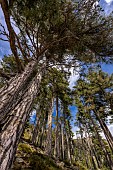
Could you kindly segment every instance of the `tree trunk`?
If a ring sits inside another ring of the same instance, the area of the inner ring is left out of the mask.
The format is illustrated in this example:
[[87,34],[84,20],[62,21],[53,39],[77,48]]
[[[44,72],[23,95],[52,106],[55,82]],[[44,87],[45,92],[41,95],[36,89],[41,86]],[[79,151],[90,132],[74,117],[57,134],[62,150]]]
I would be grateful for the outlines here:
[[35,146],[37,143],[37,138],[40,127],[40,116],[41,118],[40,113],[40,109],[39,106],[37,110],[36,108],[36,121],[35,126],[32,133],[32,142]]
[[47,130],[47,134],[46,145],[46,153],[51,156],[52,152],[51,154],[52,150],[52,118],[53,108],[54,98],[52,97],[50,104],[49,110],[48,113],[48,120],[47,124],[48,124]]
[[98,131],[98,128],[97,128],[95,123],[92,117],[90,116],[91,123],[92,123],[94,127],[95,135],[97,138],[99,142],[100,146],[102,149],[106,159],[107,163],[108,167],[109,165],[110,170],[113,170],[113,162],[111,157],[108,153],[102,140]]
[[61,133],[62,141],[61,139],[62,152],[62,158],[64,161],[64,128],[62,124],[61,125]]
[[38,92],[42,76],[44,72],[42,71],[42,67],[39,71],[39,72],[31,82],[28,87],[25,94],[21,97],[21,102],[19,102],[13,110],[8,114],[8,118],[3,127],[2,128],[0,136],[0,164],[1,170],[8,170],[10,169],[14,159],[16,150],[18,144],[26,121],[31,111],[34,100]]
[[43,143],[44,137],[44,124],[45,126],[44,122],[41,128],[41,132],[39,142],[39,146],[42,150],[43,146],[44,141]]
[[59,148],[60,150],[59,145],[59,127],[58,123],[59,125],[58,119],[59,115],[58,114],[58,96],[56,96],[56,125],[55,138],[55,142],[54,155],[58,160],[60,155],[60,151]]
[[67,129],[66,131],[66,138],[67,148],[67,152],[68,160],[71,164],[71,156],[70,147],[69,138],[69,134],[67,133]]
[[39,140],[39,146],[41,149],[45,149],[45,145],[46,135],[46,128],[48,116],[48,111],[45,112],[47,113],[43,113],[42,111],[43,116],[42,114],[41,125],[40,133]]
[[108,128],[106,124],[102,118],[100,118],[99,113],[98,114],[95,110],[95,114],[97,118],[97,119],[99,122],[102,129],[107,140],[113,154],[113,137]]
[[8,82],[8,86],[6,85],[2,88],[0,90],[0,102],[1,100],[0,109],[0,123],[2,127],[3,125],[7,120],[6,117],[8,118],[8,115],[10,115],[10,113],[15,107],[22,99],[22,96],[26,93],[27,89],[28,88],[30,83],[36,75],[37,63],[36,61],[31,61],[26,67],[24,72],[22,74],[18,74],[17,76],[13,78]]

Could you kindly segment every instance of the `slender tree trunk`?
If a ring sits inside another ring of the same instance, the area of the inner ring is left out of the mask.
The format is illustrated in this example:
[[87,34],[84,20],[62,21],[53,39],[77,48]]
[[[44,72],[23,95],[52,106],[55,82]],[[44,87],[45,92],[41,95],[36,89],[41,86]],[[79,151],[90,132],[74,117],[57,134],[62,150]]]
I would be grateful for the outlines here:
[[62,140],[61,127],[61,123],[59,121],[59,158],[62,159]]
[[71,147],[71,133],[69,120],[67,120],[68,131],[66,128],[67,139],[68,153],[68,157],[70,164],[72,161],[72,159],[71,154],[72,156]]
[[37,125],[37,131],[35,139],[35,144],[37,144],[39,146],[40,133],[42,132],[40,132],[41,128],[41,121],[40,119]]
[[32,143],[36,145],[37,141],[37,138],[40,127],[40,110],[39,106],[37,110],[36,108],[36,121],[35,126],[32,133]]
[[54,97],[52,97],[50,104],[49,110],[48,113],[48,122],[47,133],[46,146],[46,153],[51,156],[52,152],[52,117],[53,107],[54,101]]
[[64,161],[64,128],[62,124],[61,125],[61,135],[62,139],[61,142],[62,144],[61,143],[62,149],[62,158]]
[[90,139],[91,141],[90,137],[86,139],[87,145],[89,149],[90,156],[92,161],[92,165],[93,165],[91,169],[97,170],[98,168],[94,158],[93,150],[90,148],[92,148],[91,143]]
[[113,137],[106,124],[103,119],[101,119],[99,115],[95,110],[95,114],[99,122],[102,129],[107,140],[112,152],[113,152]]
[[[97,163],[97,161],[95,161],[96,159],[94,155],[92,147],[93,147],[92,144],[92,137],[90,136],[87,124],[86,123],[84,127],[86,139],[86,143],[90,154],[91,162],[93,166],[91,166],[91,169],[97,170],[96,169],[98,170]],[[88,133],[88,137],[87,135]]]
[[72,146],[72,141],[71,128],[70,121],[68,119],[68,125],[69,133],[68,131],[69,135],[69,145],[70,149],[71,161],[72,162],[73,148],[72,150],[73,144]]
[[36,132],[35,139],[35,143],[40,147],[41,138],[42,130],[43,123],[44,119],[44,116],[43,116],[41,108],[40,109],[40,115],[39,119],[37,123]]
[[54,152],[54,156],[59,159],[60,154],[59,145],[59,127],[58,122],[59,124],[58,119],[58,96],[56,96],[56,125],[55,138],[55,145]]
[[[94,170],[96,168],[98,170],[100,167],[101,169],[97,155],[95,151],[95,149],[92,142],[92,137],[90,135],[88,126],[86,123],[85,128],[86,133],[87,132],[89,138],[88,143],[88,145],[90,150],[92,161],[94,166]],[[90,125],[89,126],[90,128]]]
[[102,149],[106,159],[107,163],[107,164],[110,168],[110,170],[113,170],[113,161],[111,157],[108,153],[102,140],[99,134],[98,129],[96,126],[96,125],[92,117],[90,116],[91,123],[93,124],[95,133],[98,140],[100,144],[100,146]]
[[41,124],[41,132],[39,138],[39,147],[43,149],[45,149],[45,145],[46,135],[46,128],[48,116],[48,112],[47,110],[45,114],[44,112],[42,118],[41,122],[42,126]]
[[8,118],[1,130],[0,139],[0,164],[1,170],[8,170],[10,169],[14,159],[17,146],[21,136],[26,121],[31,111],[34,100],[38,92],[42,76],[43,72],[41,68],[39,72],[34,78],[29,85],[29,88],[27,88],[26,92],[21,98],[21,102],[19,102],[13,110],[8,114]]
[[88,151],[86,141],[85,139],[82,140],[83,144],[83,147],[85,159],[86,165],[89,170],[90,168],[90,163]]
[[68,160],[71,164],[71,158],[70,147],[69,140],[69,136],[66,130],[66,138],[67,148],[67,152]]
[[[83,138],[83,132],[79,134],[81,135],[82,148],[78,148],[82,150],[83,150],[83,156],[82,156],[85,160],[87,168],[89,169],[89,164],[90,166],[89,160],[87,147],[86,144],[87,146],[85,138]],[[86,133],[85,132],[85,134],[86,134]]]
[[42,150],[43,145],[44,135],[44,122],[43,125],[41,129],[40,141],[39,146]]

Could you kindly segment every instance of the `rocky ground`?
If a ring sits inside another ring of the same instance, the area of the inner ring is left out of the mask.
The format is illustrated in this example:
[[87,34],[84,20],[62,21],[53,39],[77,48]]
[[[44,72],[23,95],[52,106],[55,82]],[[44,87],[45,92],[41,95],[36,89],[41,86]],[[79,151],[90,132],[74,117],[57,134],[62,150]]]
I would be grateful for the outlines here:
[[12,170],[85,170],[77,167],[78,166],[70,165],[69,163],[65,163],[54,159],[55,158],[51,158],[44,153],[41,149],[33,146],[26,142],[21,142],[23,143],[20,143],[18,147],[14,164],[12,168]]

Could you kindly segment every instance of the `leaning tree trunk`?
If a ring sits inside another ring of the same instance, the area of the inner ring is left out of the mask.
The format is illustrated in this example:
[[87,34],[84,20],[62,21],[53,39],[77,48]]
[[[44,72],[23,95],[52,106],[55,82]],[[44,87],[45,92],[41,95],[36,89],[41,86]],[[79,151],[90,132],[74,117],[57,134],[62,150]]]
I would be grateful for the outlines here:
[[33,79],[29,85],[25,93],[21,98],[21,102],[18,103],[14,109],[9,112],[7,121],[4,125],[1,130],[0,139],[0,170],[10,170],[10,169],[12,165],[17,147],[19,140],[23,131],[24,126],[27,119],[31,111],[34,100],[38,92],[44,69],[42,72],[42,67],[37,74]]
[[100,123],[100,125],[103,131],[107,141],[112,152],[113,154],[113,137],[106,124],[102,118],[100,118],[99,113],[95,111],[95,114],[99,123]]
[[2,88],[0,90],[0,103],[1,101],[0,108],[0,125],[3,126],[3,124],[7,121],[8,115],[10,115],[11,110],[13,110],[17,104],[21,101],[22,96],[25,94],[26,90],[33,78],[34,76],[35,78],[37,67],[37,62],[35,61],[31,61],[26,67],[23,73],[21,74],[19,74],[15,77],[11,79],[8,83],[8,85],[6,85]]
[[92,117],[90,116],[91,123],[93,124],[93,128],[95,132],[95,136],[96,136],[99,142],[99,144],[101,148],[102,149],[107,162],[108,167],[109,165],[110,170],[113,170],[113,162],[111,157],[108,153],[108,151],[107,151],[105,146],[103,142],[101,137],[100,136],[99,131],[98,133],[98,129]]

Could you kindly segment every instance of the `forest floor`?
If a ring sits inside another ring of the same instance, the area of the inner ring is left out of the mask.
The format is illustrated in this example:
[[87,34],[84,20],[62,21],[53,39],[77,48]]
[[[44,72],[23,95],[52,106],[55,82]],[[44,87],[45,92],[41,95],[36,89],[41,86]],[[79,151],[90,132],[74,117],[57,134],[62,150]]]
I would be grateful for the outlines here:
[[24,141],[24,142],[19,143],[18,147],[14,164],[12,168],[12,170],[85,170],[77,167],[78,166],[70,165],[69,163],[65,163],[61,161],[55,160],[55,159],[48,156],[39,148],[32,145]]

